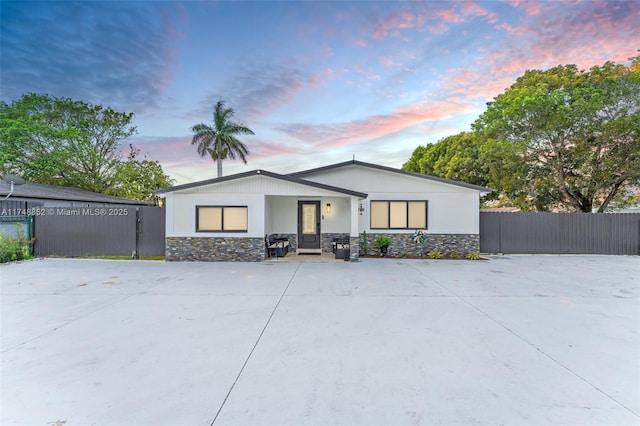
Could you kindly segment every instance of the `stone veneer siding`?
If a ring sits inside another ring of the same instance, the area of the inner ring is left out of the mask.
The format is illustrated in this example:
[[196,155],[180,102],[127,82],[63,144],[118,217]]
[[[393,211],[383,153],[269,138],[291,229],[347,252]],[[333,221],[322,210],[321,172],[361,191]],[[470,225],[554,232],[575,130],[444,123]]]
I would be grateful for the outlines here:
[[345,239],[349,239],[349,233],[321,233],[321,248],[323,253],[333,253],[333,240],[336,238]]
[[359,257],[360,247],[360,237],[350,237],[350,257],[351,261],[358,261]]
[[[390,237],[393,240],[388,249],[388,255],[393,256],[400,256],[404,254],[417,257],[421,256],[425,256],[432,250],[438,250],[446,255],[455,251],[461,255],[465,255],[472,251],[480,252],[480,239],[478,234],[426,234],[425,242],[421,244],[414,242],[412,237],[413,233],[403,234],[367,233],[367,238],[369,255],[380,254],[380,249],[375,246],[374,242],[377,237],[382,235]],[[362,248],[362,241],[360,241],[360,248]],[[359,239],[362,240],[362,234]]]
[[207,261],[211,262],[224,261],[259,262],[264,261],[266,255],[264,238],[236,237],[231,238],[227,237],[167,237],[165,240],[166,245],[165,251],[166,261]]

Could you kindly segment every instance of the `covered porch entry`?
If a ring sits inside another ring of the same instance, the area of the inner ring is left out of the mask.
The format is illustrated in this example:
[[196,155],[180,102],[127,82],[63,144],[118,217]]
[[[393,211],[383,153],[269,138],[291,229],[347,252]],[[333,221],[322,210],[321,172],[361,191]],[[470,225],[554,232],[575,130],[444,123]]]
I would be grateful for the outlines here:
[[346,239],[350,241],[351,252],[357,254],[358,248],[360,213],[360,200],[357,196],[335,195],[321,195],[316,196],[303,195],[299,196],[269,195],[265,196],[265,229],[267,236],[289,239],[289,251],[298,254],[311,254],[332,253],[335,239]]

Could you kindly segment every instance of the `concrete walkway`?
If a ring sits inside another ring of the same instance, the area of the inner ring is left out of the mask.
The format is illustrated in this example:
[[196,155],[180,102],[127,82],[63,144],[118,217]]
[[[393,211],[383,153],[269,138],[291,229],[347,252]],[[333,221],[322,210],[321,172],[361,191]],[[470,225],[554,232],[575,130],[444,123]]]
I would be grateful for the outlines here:
[[0,266],[1,320],[0,425],[425,425],[638,425],[640,416],[640,258],[605,256],[504,256],[482,261],[367,259],[357,263],[181,263],[48,259]]

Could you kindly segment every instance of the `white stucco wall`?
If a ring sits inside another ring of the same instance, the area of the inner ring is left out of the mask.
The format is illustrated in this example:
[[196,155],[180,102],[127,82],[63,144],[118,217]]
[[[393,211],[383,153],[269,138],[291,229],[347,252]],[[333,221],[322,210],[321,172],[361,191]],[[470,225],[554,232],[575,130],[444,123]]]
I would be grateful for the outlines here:
[[[297,233],[298,207],[298,201],[308,200],[311,201],[320,201],[321,229],[321,233],[345,233],[350,231],[350,197],[300,197],[278,196],[268,196],[266,199],[267,222],[266,229],[266,234],[277,233]],[[327,214],[326,209],[326,203],[331,204],[331,212]]]
[[[342,233],[381,232],[370,228],[370,200],[428,200],[428,233],[441,234],[479,234],[479,190],[362,166],[349,166],[338,169],[332,169],[302,177],[304,179],[368,194],[368,198],[358,201],[357,197],[265,176],[255,176],[221,183],[182,190],[167,194],[166,199],[167,222],[165,234],[169,237],[209,236],[226,237],[263,237],[267,234],[278,233],[297,234],[297,204],[299,200],[320,200],[321,228],[322,233]],[[247,205],[249,218],[248,233],[211,233],[195,232],[195,205]],[[385,233],[406,233],[414,230],[384,230]],[[365,209],[361,215],[357,208],[360,202]],[[326,203],[331,203],[331,213],[326,212]],[[350,222],[355,219],[353,228]]]
[[[181,190],[166,194],[166,237],[201,237],[205,236],[224,237],[263,237],[268,234],[277,233],[297,233],[297,209],[299,200],[307,200],[320,201],[321,227],[322,232],[348,233],[350,229],[350,219],[349,212],[351,196],[339,194],[328,190],[272,178],[265,176],[253,176],[247,178]],[[249,214],[248,232],[216,233],[196,232],[196,217],[195,213],[197,205],[247,205]],[[332,204],[331,213],[326,213],[326,203]]]
[[[349,189],[366,193],[370,196],[362,202],[365,210],[360,217],[359,231],[377,232],[381,230],[370,230],[370,212],[369,203],[373,200],[428,200],[428,233],[479,234],[479,191],[472,189],[406,175],[360,166],[347,166],[342,168],[323,171],[312,175],[306,175],[301,178],[330,185],[348,185]],[[384,230],[385,233],[400,233],[413,232],[405,230]]]
[[[208,236],[221,237],[264,237],[265,233],[264,212],[264,196],[260,194],[222,194],[199,193],[195,194],[175,194],[167,197],[166,237],[204,237]],[[242,206],[248,206],[248,232],[196,232],[196,209],[197,205]]]

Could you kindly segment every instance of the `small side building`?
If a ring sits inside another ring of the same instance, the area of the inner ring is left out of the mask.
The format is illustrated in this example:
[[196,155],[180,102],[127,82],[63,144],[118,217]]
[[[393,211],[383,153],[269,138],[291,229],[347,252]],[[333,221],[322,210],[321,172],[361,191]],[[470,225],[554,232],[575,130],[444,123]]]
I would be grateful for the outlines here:
[[[132,207],[149,206],[147,202],[110,196],[79,189],[42,184],[27,183],[22,185],[16,185],[11,195],[8,199],[0,201],[0,230],[12,235],[17,233],[16,223],[22,234],[29,237],[33,236],[32,229],[32,223],[29,218],[35,216],[42,216],[59,214],[59,209],[97,208],[111,206]],[[4,199],[10,192],[10,185],[0,181],[0,199]]]
[[[27,183],[23,185],[15,186],[12,194],[9,199],[0,202],[0,214],[7,216],[9,212],[19,212],[14,215],[22,215],[27,214],[21,212],[39,207],[104,207],[110,205],[135,206],[146,206],[150,204],[144,201],[133,200],[111,196],[74,188],[41,184]],[[0,186],[0,199],[6,197],[10,191],[10,185],[3,183]]]

